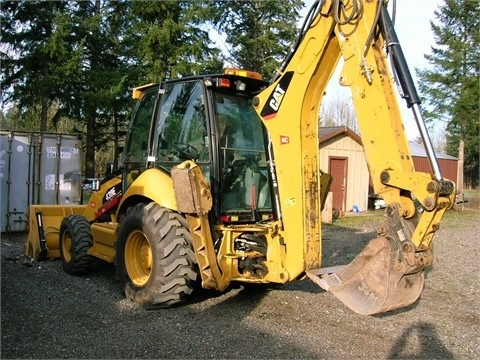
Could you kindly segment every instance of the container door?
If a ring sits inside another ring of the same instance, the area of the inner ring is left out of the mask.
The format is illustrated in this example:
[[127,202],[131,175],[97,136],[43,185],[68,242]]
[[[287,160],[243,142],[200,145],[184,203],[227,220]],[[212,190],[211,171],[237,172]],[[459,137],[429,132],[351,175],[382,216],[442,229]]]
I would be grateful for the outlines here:
[[0,224],[1,232],[21,232],[27,230],[28,220],[28,208],[32,201],[32,189],[31,185],[32,169],[32,158],[31,135],[24,133],[18,133],[2,132],[0,138],[1,142],[0,151],[0,183],[1,211]]
[[71,135],[61,135],[60,144],[59,181],[59,193],[58,198],[59,204],[82,204],[82,181],[81,177],[82,161],[82,141],[75,136]]
[[37,178],[37,204],[81,204],[81,192],[82,140],[73,135],[51,134],[42,134],[38,141],[36,159],[39,159],[35,162]]

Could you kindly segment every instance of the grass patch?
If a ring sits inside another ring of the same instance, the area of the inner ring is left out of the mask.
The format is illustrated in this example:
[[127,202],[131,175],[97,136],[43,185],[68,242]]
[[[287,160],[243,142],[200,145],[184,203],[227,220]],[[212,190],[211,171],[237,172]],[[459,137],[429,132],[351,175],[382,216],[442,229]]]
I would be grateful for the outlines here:
[[383,221],[385,210],[376,210],[374,211],[367,211],[360,213],[349,213],[333,221],[333,225],[346,227],[353,228],[366,228],[364,227],[374,228]]
[[453,228],[465,228],[465,221],[480,221],[480,210],[474,209],[470,209],[458,210],[452,209],[454,210],[447,210],[442,220],[442,225],[447,226]]
[[[334,220],[332,226],[339,226],[358,229],[365,228],[375,229],[381,223],[385,220],[385,211],[383,208],[382,210],[368,211],[356,214],[350,213]],[[441,226],[447,226],[450,228],[460,228],[465,226],[465,221],[469,222],[472,221],[480,221],[480,209],[470,208],[465,207],[462,211],[458,207],[446,211],[441,221]]]
[[83,190],[82,196],[82,200],[83,200],[82,204],[88,204],[88,203],[93,192],[89,190]]
[[[476,209],[480,210],[480,190],[476,189],[465,189],[463,193],[463,197],[460,195],[457,196],[457,203],[455,206],[456,209]],[[458,202],[462,201],[462,200],[466,201],[463,204]]]

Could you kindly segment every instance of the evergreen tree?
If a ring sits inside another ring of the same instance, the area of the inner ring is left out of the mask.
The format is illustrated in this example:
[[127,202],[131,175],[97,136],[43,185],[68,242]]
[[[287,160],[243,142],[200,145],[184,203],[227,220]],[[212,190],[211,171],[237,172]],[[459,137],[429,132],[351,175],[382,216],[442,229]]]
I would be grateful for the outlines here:
[[207,32],[200,27],[202,18],[195,13],[198,4],[191,1],[158,1],[154,2],[135,1],[131,2],[131,25],[128,36],[134,48],[136,62],[142,69],[141,75],[142,82],[157,82],[167,79],[221,70],[222,64],[219,58],[219,51],[211,46],[211,42]]
[[0,77],[2,84],[2,101],[16,102],[18,114],[32,113],[32,106],[39,107],[39,123],[27,130],[48,131],[47,119],[49,108],[57,98],[60,85],[59,78],[55,75],[58,62],[63,62],[67,53],[58,44],[55,39],[55,20],[59,14],[63,13],[68,3],[67,1],[56,1],[52,2],[42,1],[2,1],[1,10],[2,36],[2,46],[1,50],[2,72]]
[[464,185],[471,187],[477,186],[479,181],[479,107],[480,89],[479,85],[480,49],[480,4],[478,0],[447,0],[435,13],[438,23],[430,22],[436,44],[425,57],[433,67],[431,69],[417,70],[420,81],[419,89],[427,105],[425,112],[426,121],[442,122],[446,123],[447,141],[447,152],[458,157],[460,170],[457,182],[458,189],[462,191]]
[[215,1],[207,3],[206,9],[210,14],[211,21],[216,29],[225,36],[225,42],[230,48],[225,60],[233,66],[256,71],[268,78],[273,76],[290,49],[299,32],[296,25],[300,10],[304,5],[303,1],[297,0],[288,0],[282,1],[270,0],[227,1]]
[[[98,0],[70,2],[31,1],[27,2],[9,1],[2,2],[2,100],[13,105],[8,115],[10,119],[19,119],[14,123],[29,131],[55,130],[64,118],[76,119],[70,131],[84,132],[86,141],[85,171],[86,177],[94,177],[96,172],[95,153],[110,142],[118,143],[124,134],[132,106],[131,90],[134,86],[171,77],[190,75],[214,69],[218,72],[222,67],[217,50],[211,47],[207,32],[201,30],[192,10],[194,2],[163,1],[149,2]],[[36,115],[42,121],[35,121]],[[114,161],[119,157],[115,152]]]

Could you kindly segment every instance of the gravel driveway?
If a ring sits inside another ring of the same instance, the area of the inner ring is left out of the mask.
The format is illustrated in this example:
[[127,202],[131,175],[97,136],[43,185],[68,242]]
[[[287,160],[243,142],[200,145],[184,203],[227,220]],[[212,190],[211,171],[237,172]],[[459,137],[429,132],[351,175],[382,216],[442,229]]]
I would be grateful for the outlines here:
[[[469,359],[480,358],[479,273],[478,260],[479,254],[480,210],[468,209],[463,211],[449,211],[435,237],[435,264],[427,274],[425,289],[419,301],[405,309],[373,316],[361,316],[352,312],[332,296],[309,281],[298,281],[272,288],[235,286],[225,293],[199,292],[190,304],[169,309],[147,311],[133,306],[125,300],[119,283],[114,280],[114,266],[99,264],[93,273],[84,277],[72,277],[63,272],[60,261],[47,261],[29,265],[21,254],[26,235],[1,235],[1,358],[77,358],[288,358],[371,359],[408,358]],[[380,217],[376,214],[359,214],[352,227],[349,217],[339,219],[332,225],[324,225],[324,267],[350,261],[373,234]]]

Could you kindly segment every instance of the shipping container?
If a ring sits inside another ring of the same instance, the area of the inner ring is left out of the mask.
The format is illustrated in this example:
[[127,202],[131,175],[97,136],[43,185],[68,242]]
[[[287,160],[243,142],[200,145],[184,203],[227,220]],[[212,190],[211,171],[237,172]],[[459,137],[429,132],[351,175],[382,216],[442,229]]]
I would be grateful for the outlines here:
[[76,135],[52,133],[37,133],[15,132],[0,130],[0,198],[1,202],[0,225],[1,232],[18,232],[27,231],[29,205],[34,204],[54,205],[65,204],[82,204],[82,135]]

